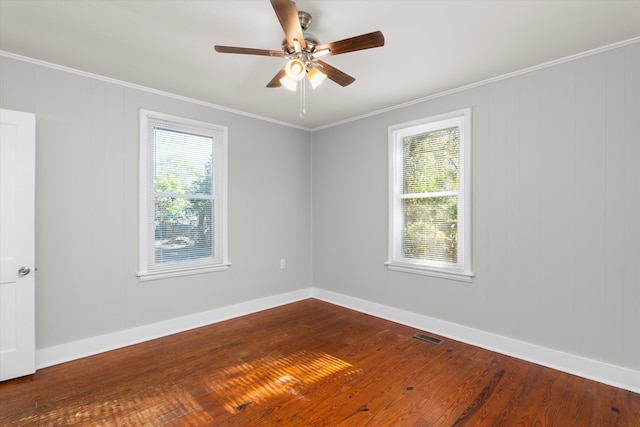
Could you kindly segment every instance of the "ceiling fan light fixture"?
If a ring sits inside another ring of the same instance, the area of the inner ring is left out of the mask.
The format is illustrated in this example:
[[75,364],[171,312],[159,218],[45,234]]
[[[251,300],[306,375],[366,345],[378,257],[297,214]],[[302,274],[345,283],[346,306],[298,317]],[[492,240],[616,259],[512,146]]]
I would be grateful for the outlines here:
[[287,76],[286,75],[280,79],[280,84],[289,90],[296,92],[297,88],[297,81],[291,79]]
[[314,89],[322,83],[327,77],[327,75],[321,72],[321,71],[316,68],[312,68],[307,72],[307,77],[312,87],[312,89]]
[[298,59],[292,59],[287,63],[285,68],[286,74],[288,78],[294,81],[298,81],[304,78],[306,71],[306,67],[304,63]]

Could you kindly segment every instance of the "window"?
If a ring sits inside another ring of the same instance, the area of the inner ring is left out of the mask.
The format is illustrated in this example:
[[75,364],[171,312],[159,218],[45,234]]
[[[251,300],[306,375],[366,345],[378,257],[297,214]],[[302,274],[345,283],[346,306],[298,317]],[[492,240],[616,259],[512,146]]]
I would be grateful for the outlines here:
[[471,184],[470,108],[435,117],[389,127],[389,172],[390,176],[389,231],[389,258],[387,265],[392,270],[470,281],[473,276],[471,261]]
[[138,275],[142,280],[228,269],[226,218],[227,204],[227,128],[215,125],[140,109],[140,250]]

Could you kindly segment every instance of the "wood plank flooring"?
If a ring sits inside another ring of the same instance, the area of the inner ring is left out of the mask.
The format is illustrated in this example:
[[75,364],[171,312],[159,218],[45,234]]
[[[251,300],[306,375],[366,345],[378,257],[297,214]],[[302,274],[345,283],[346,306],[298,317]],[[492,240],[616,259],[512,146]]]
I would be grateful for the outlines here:
[[32,376],[0,383],[0,425],[85,426],[501,426],[640,426],[640,395],[447,339],[440,346],[413,338],[417,330],[313,299],[302,301],[148,342],[40,370]]

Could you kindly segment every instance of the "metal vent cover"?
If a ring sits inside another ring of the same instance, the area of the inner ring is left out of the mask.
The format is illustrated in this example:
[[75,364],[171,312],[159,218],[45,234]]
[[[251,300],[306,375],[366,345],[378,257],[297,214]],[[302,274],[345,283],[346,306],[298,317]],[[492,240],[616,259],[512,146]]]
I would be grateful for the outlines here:
[[443,343],[445,341],[442,339],[438,338],[428,335],[421,333],[417,333],[412,337],[425,341],[439,345]]

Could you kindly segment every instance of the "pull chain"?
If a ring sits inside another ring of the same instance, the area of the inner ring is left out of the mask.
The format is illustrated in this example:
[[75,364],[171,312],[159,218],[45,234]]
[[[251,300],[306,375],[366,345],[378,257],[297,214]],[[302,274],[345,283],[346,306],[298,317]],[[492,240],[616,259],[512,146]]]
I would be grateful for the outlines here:
[[306,83],[304,77],[301,81],[300,102],[300,112],[299,117],[303,119],[306,115]]

